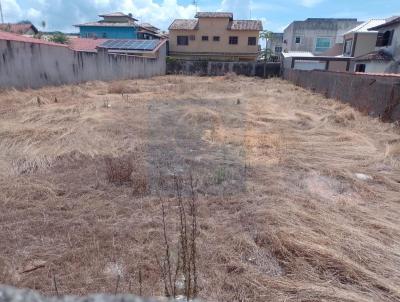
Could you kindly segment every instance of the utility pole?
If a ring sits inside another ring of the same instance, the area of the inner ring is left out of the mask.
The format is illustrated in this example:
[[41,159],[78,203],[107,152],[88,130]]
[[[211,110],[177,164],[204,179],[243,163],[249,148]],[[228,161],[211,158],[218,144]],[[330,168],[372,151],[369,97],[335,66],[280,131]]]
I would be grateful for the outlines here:
[[0,11],[1,19],[1,23],[4,23],[4,19],[2,7],[1,2],[1,0],[0,1]]
[[198,1],[197,0],[193,0],[193,4],[196,8],[196,14],[198,11]]

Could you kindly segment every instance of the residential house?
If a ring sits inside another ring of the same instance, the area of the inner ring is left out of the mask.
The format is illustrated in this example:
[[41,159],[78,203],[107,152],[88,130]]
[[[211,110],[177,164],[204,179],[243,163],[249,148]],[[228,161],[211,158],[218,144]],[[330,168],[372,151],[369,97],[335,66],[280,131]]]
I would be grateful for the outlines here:
[[372,31],[378,31],[375,46],[375,50],[366,54],[355,58],[355,66],[354,71],[358,72],[379,73],[400,73],[400,17],[392,17],[382,24],[369,29]]
[[316,18],[309,18],[304,21],[293,21],[284,31],[283,44],[284,52],[300,51],[301,52],[310,52],[316,55],[322,54],[338,43],[343,43],[343,34],[362,23],[355,19]]
[[92,38],[115,39],[137,39],[138,37],[139,25],[135,22],[139,20],[132,17],[132,13],[127,15],[120,12],[113,13],[100,15],[99,16],[103,18],[103,20],[81,24],[76,25],[74,26],[79,27],[80,31],[80,38]]
[[343,56],[350,57],[358,57],[365,54],[369,53],[375,50],[376,40],[379,31],[370,31],[369,29],[373,27],[378,26],[386,22],[385,19],[370,19],[369,21],[365,22],[358,26],[345,33],[344,35]]
[[257,59],[260,50],[259,43],[259,33],[263,29],[261,21],[255,20],[233,20],[233,13],[225,12],[200,12],[195,15],[195,19],[177,19],[169,26],[169,42],[170,56],[186,59],[203,59],[233,61],[253,61]]
[[0,30],[16,34],[27,36],[33,36],[39,33],[38,29],[32,24],[30,23],[19,23],[15,24],[9,23],[1,23],[0,26]]
[[267,49],[268,47],[271,51],[271,55],[274,56],[280,56],[283,50],[283,33],[272,33],[272,37],[271,38],[267,43]]
[[162,33],[161,33],[159,28],[156,27],[149,23],[142,23],[137,27],[139,28],[138,35],[138,39],[152,40],[153,39],[164,39],[167,37]]

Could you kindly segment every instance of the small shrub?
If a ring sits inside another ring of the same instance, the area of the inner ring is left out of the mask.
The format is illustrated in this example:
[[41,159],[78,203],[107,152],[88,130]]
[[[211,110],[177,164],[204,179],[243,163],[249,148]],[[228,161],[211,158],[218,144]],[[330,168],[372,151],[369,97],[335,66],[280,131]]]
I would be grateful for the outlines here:
[[132,182],[131,176],[134,170],[134,166],[132,160],[129,158],[106,158],[105,160],[106,168],[106,172],[107,180],[111,183],[119,185],[127,184]]
[[226,179],[226,172],[225,168],[221,167],[215,171],[214,180],[214,182],[219,185],[223,183]]
[[69,39],[68,36],[60,32],[57,32],[49,38],[49,41],[52,42],[62,44],[67,44],[69,43]]

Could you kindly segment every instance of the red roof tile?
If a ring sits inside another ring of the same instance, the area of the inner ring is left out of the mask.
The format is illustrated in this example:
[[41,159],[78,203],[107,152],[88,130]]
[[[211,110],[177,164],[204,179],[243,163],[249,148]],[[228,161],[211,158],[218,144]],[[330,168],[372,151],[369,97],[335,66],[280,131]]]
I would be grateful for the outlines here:
[[71,38],[70,41],[69,45],[72,50],[76,51],[93,52],[97,52],[96,47],[108,40],[106,39],[96,39],[76,38]]
[[31,43],[49,45],[61,47],[68,47],[68,45],[60,44],[51,42],[44,40],[27,37],[11,33],[2,31],[0,31],[0,40],[6,40],[20,42]]
[[198,25],[198,20],[194,19],[177,19],[173,21],[173,23],[169,26],[169,30],[196,30]]
[[233,13],[227,12],[198,12],[195,16],[195,18],[228,18],[232,20],[233,18]]
[[393,56],[385,50],[381,49],[381,50],[376,51],[360,56],[355,58],[355,61],[391,61],[393,58]]

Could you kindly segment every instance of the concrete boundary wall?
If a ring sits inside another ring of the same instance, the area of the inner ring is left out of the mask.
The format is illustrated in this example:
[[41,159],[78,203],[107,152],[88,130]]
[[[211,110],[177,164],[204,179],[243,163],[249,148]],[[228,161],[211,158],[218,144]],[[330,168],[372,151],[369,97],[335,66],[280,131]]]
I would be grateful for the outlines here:
[[363,112],[372,116],[381,118],[384,121],[400,121],[400,76],[392,75],[364,74],[340,72],[320,71],[316,70],[310,71],[295,70],[285,69],[283,73],[284,79],[291,81],[295,84],[304,88],[323,94],[327,97],[337,99],[345,103],[348,103]]
[[166,71],[166,65],[165,61],[166,53],[166,45],[164,44],[159,50],[157,59],[122,55],[109,55],[105,52],[93,53],[73,51],[67,47],[58,46],[35,43],[0,40],[0,88],[14,87],[17,88],[37,88],[48,85],[73,84],[93,80],[102,80],[107,81],[111,80],[141,78],[149,77],[159,75],[165,75]]
[[[188,60],[184,60],[172,58],[167,58],[167,74],[180,74],[204,76],[222,76],[228,73],[236,73],[237,75],[254,76],[264,77],[264,63],[260,62],[228,62],[210,61],[204,60],[200,61]],[[279,63],[266,63],[266,77],[275,77],[280,76],[281,64]]]

